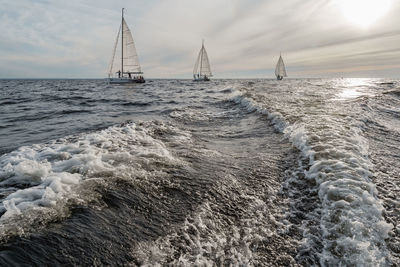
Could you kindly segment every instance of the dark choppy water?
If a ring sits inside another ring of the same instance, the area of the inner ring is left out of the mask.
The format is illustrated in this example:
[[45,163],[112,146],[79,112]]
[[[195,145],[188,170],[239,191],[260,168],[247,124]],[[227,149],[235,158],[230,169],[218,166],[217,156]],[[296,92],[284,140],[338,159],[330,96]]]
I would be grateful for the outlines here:
[[154,80],[142,85],[124,86],[110,86],[99,80],[0,80],[0,266],[29,264],[45,265],[147,265],[288,266],[391,266],[400,265],[400,200],[400,81],[373,79],[340,79],[332,80],[215,80],[208,83],[193,83],[188,80]]

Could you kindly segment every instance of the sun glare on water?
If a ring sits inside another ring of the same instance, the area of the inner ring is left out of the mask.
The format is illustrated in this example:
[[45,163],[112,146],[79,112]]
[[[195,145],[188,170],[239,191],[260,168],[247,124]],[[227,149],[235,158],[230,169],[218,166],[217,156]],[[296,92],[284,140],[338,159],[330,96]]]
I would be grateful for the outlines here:
[[338,3],[345,17],[352,23],[359,26],[364,27],[368,27],[380,18],[384,16],[389,10],[391,6],[393,0],[339,0]]

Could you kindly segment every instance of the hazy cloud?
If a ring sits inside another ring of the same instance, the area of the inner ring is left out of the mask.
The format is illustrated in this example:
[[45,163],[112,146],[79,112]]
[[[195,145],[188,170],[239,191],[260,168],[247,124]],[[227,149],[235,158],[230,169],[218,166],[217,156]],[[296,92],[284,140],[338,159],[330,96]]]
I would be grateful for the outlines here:
[[87,77],[100,78],[105,77],[120,19],[121,6],[126,8],[126,19],[133,33],[142,67],[147,77],[190,78],[196,56],[204,39],[215,77],[271,77],[280,52],[282,52],[290,77],[329,77],[346,76],[400,77],[400,3],[393,1],[390,11],[367,28],[363,28],[353,24],[343,15],[337,0],[289,0],[285,1],[241,0],[204,0],[200,2],[192,0],[80,1],[76,0],[56,1],[0,0],[0,35],[0,77]]

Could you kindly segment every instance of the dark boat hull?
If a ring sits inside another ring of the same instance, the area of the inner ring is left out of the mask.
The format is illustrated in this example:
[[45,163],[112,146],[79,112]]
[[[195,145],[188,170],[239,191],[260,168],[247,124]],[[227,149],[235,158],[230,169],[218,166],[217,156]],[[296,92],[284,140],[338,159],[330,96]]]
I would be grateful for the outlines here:
[[195,82],[210,81],[210,79],[206,77],[207,78],[196,78],[192,80]]
[[124,84],[141,83],[145,83],[145,80],[143,79],[139,79],[123,78],[109,78],[107,79],[110,84]]

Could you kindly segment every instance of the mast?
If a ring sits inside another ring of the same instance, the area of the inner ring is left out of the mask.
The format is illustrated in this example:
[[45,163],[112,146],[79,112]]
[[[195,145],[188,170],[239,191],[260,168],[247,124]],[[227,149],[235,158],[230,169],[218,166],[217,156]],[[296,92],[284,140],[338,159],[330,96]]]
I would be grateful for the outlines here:
[[204,44],[204,39],[202,42],[201,55],[200,60],[200,64],[199,75],[201,76],[202,75],[201,70],[202,72],[202,60],[203,56]]
[[122,8],[122,14],[121,27],[121,72],[122,76],[120,77],[123,77],[123,30],[124,32],[123,23],[124,19],[123,17],[124,13],[123,12],[124,12],[124,8]]

